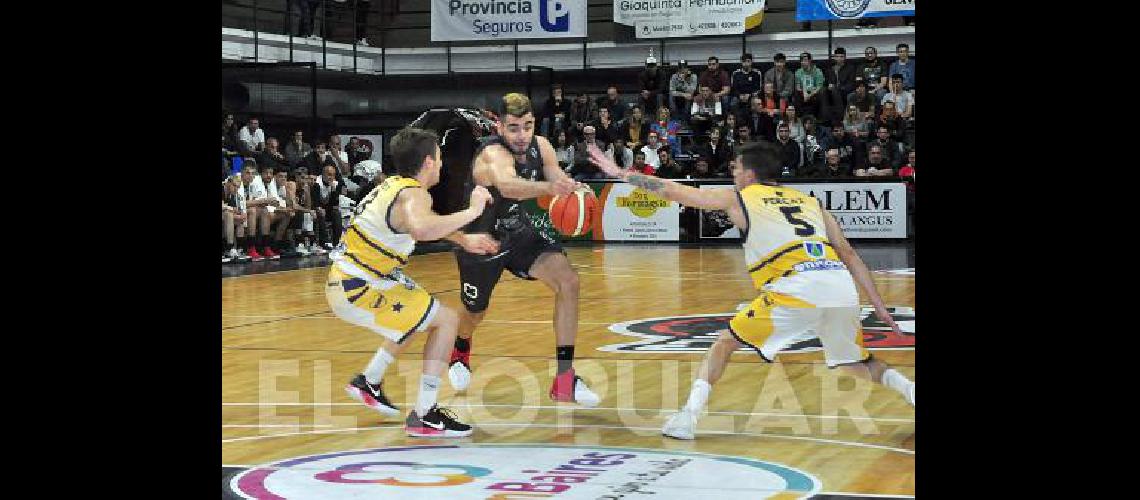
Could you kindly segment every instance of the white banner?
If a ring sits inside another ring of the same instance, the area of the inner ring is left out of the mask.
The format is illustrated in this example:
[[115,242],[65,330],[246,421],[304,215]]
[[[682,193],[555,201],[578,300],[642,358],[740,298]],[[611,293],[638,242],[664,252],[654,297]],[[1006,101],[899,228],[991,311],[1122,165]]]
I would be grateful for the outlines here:
[[847,238],[907,238],[906,211],[906,191],[905,184],[901,182],[888,183],[817,183],[813,184],[791,183],[785,184],[789,187],[808,193],[822,201],[823,207],[833,214]]
[[540,39],[587,37],[587,0],[431,0],[431,41],[513,40],[518,39]]
[[616,183],[609,186],[609,192],[604,196],[605,203],[602,209],[603,241],[679,241],[679,233],[680,209],[677,203],[659,197],[653,194],[625,183]]
[[613,12],[615,23],[634,26],[637,38],[655,38],[686,37],[710,35],[741,34],[746,30],[760,25],[766,0],[614,0]]
[[913,16],[915,9],[915,0],[796,0],[796,21],[847,19],[870,17],[903,16]]
[[[824,207],[833,214],[847,238],[907,238],[905,183],[895,182],[891,183],[817,183],[813,184],[789,183],[784,185],[807,193],[821,200]],[[702,239],[715,238],[731,239],[741,237],[740,232],[723,211],[710,211],[700,210],[700,234]],[[734,185],[701,185],[699,189],[733,189]]]

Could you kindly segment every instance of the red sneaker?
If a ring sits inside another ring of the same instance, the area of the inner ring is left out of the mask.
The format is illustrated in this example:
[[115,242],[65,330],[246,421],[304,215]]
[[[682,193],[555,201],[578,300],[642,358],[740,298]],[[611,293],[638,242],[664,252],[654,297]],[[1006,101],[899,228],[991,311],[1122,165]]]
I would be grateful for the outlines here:
[[552,399],[557,402],[574,402],[587,407],[594,407],[600,402],[600,398],[588,388],[586,384],[580,377],[576,376],[574,369],[572,368],[557,375],[554,380],[549,394]]
[[460,362],[470,368],[470,348],[466,351],[460,351],[453,347],[449,364],[453,364],[457,362]]
[[270,246],[265,246],[264,249],[263,254],[266,258],[273,259],[280,259],[280,254],[276,253]]
[[261,254],[257,252],[256,248],[251,246],[247,250],[247,254],[252,261],[262,261],[265,257],[261,255]]

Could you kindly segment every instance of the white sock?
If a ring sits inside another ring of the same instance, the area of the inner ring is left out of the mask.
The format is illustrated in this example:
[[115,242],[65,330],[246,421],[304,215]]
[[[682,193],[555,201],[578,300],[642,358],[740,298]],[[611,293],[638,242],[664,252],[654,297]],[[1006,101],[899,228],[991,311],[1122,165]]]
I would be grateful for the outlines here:
[[395,360],[393,356],[381,347],[373,357],[365,369],[363,373],[368,383],[374,385],[379,384],[388,365]]
[[418,416],[422,417],[436,404],[438,389],[440,385],[440,377],[422,374],[419,392],[416,404],[416,412]]
[[912,388],[914,383],[893,368],[891,368],[884,371],[881,381],[883,385],[901,394],[910,402]]
[[693,383],[689,397],[685,407],[696,413],[701,412],[707,401],[711,388],[710,384],[702,379],[695,379]]

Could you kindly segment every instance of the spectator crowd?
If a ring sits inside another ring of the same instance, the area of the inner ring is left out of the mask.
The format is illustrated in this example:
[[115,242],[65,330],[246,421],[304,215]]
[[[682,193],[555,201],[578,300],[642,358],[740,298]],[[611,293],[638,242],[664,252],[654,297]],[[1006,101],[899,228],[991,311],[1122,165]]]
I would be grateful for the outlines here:
[[[790,65],[783,53],[772,54],[772,67],[760,72],[751,53],[742,54],[739,66],[729,72],[714,55],[699,74],[681,59],[670,75],[651,55],[637,78],[637,93],[626,97],[615,83],[594,99],[588,92],[568,92],[561,84],[552,85],[550,97],[537,113],[538,133],[550,139],[561,167],[577,181],[606,177],[588,160],[587,145],[595,144],[624,168],[672,179],[728,178],[736,147],[759,139],[775,143],[782,152],[781,176],[800,179],[877,177],[902,178],[914,196],[915,63],[906,44],[897,44],[895,61],[880,60],[875,47],[866,47],[862,60],[848,61],[844,47],[835,48],[828,62],[817,62],[807,51],[798,56],[799,65]],[[303,130],[292,131],[284,147],[276,137],[268,136],[255,116],[239,127],[232,114],[224,114],[222,129],[222,181],[223,263],[327,253],[337,243],[352,206],[385,178],[367,140],[333,135],[308,143]]]
[[384,178],[379,162],[372,159],[372,145],[367,141],[351,136],[346,144],[338,134],[319,139],[312,145],[305,141],[304,130],[293,131],[289,141],[283,148],[276,137],[267,137],[257,118],[251,118],[240,128],[236,126],[233,113],[223,117],[221,176],[223,237],[222,262],[258,261],[286,257],[327,254],[338,242],[346,220],[353,206]]
[[734,149],[749,141],[764,140],[778,144],[783,152],[782,176],[800,178],[898,177],[904,166],[913,168],[915,115],[915,62],[906,43],[897,45],[895,61],[880,60],[876,48],[867,46],[862,59],[848,61],[845,48],[837,47],[826,62],[815,61],[811,53],[803,52],[794,67],[781,52],[772,55],[772,67],[763,72],[755,66],[752,54],[742,54],[739,66],[728,71],[714,55],[698,73],[682,59],[671,74],[651,55],[637,78],[637,94],[622,96],[619,85],[611,85],[595,100],[586,92],[568,92],[562,85],[553,85],[550,98],[539,112],[539,133],[552,139],[562,167],[578,181],[605,177],[589,161],[584,149],[592,142],[612,156],[623,167],[671,178],[729,178]]

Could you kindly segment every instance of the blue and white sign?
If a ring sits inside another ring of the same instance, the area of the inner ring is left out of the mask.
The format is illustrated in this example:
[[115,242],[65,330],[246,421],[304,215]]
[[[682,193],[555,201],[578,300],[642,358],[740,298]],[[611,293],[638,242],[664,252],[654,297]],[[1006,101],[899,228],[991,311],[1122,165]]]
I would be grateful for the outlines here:
[[906,16],[914,16],[915,0],[797,0],[796,21],[851,19],[866,17]]
[[587,36],[587,0],[431,0],[431,41],[460,41],[571,38]]

